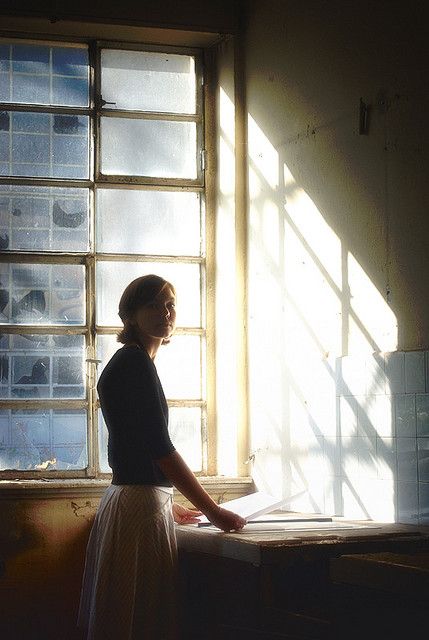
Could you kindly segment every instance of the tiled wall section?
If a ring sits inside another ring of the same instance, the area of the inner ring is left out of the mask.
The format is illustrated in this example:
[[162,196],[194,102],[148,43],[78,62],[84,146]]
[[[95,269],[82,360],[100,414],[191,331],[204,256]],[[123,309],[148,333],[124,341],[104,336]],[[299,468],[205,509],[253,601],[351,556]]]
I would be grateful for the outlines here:
[[339,472],[333,480],[332,490],[335,495],[336,483],[341,496],[340,509],[346,517],[371,517],[375,519],[392,519],[404,523],[429,523],[429,351],[377,354],[365,359],[349,356],[336,360],[336,445],[339,449],[334,456],[341,459],[335,465]]

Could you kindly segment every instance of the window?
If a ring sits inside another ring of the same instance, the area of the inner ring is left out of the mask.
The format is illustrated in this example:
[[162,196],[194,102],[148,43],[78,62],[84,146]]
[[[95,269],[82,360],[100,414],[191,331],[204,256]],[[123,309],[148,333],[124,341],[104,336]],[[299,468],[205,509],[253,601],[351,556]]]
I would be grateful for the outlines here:
[[145,273],[156,273],[174,282],[178,296],[177,334],[169,346],[159,352],[157,365],[170,406],[171,437],[195,472],[206,472],[205,329],[205,248],[203,140],[202,67],[198,51],[111,44],[102,42],[76,43],[1,40],[0,49],[0,468],[4,476],[38,477],[41,471],[51,477],[93,477],[108,473],[106,431],[96,397],[97,363],[101,369],[117,348],[116,335],[120,325],[117,309],[120,294],[130,280]]

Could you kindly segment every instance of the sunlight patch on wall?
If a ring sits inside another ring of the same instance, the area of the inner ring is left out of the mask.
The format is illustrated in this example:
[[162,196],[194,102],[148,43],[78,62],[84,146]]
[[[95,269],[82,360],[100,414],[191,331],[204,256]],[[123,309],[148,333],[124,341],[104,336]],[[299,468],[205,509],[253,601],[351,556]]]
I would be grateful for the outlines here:
[[398,333],[396,317],[387,302],[365,272],[354,256],[348,251],[347,262],[348,284],[350,292],[352,315],[349,336],[349,353],[362,353],[362,349],[368,352],[379,351],[394,351],[397,347]]
[[269,140],[257,124],[249,114],[248,119],[248,140],[249,150],[254,168],[264,179],[266,183],[272,190],[276,190],[279,185],[279,157],[277,152]]
[[[384,370],[373,351],[396,349],[397,321],[390,307],[345,243],[334,231],[309,195],[296,181],[292,173],[253,118],[249,115],[249,362],[250,410],[252,449],[255,455],[253,478],[262,489],[273,483],[270,472],[275,468],[284,497],[308,489],[293,506],[294,510],[321,511],[354,517],[393,520],[395,511],[395,465],[392,453],[392,406],[383,381]],[[340,356],[359,351],[364,373],[358,368],[350,371],[345,360],[343,368],[338,364]],[[353,395],[360,384],[360,396]]]

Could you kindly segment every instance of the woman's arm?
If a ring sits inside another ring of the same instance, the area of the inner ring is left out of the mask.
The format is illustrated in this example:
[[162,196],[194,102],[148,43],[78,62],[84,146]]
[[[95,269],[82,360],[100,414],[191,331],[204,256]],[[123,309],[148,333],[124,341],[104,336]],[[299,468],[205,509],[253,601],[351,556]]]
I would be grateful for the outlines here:
[[228,531],[241,529],[247,521],[238,515],[220,507],[212,499],[204,489],[178,452],[174,450],[171,454],[155,460],[163,473],[182,494],[198,509],[203,512],[210,522],[224,531]]

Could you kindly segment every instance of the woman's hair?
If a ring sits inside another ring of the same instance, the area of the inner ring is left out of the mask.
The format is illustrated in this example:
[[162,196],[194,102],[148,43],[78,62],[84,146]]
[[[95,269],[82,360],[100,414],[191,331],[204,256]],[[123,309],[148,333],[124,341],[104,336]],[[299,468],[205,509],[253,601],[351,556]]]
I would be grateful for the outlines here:
[[[153,274],[149,274],[135,279],[126,287],[120,299],[118,312],[124,326],[117,337],[118,342],[126,344],[131,342],[135,342],[139,343],[139,336],[135,326],[132,321],[135,313],[138,309],[152,302],[164,287],[168,286],[175,296],[175,289],[171,283],[159,276]],[[170,341],[166,338],[162,343],[165,344]]]

